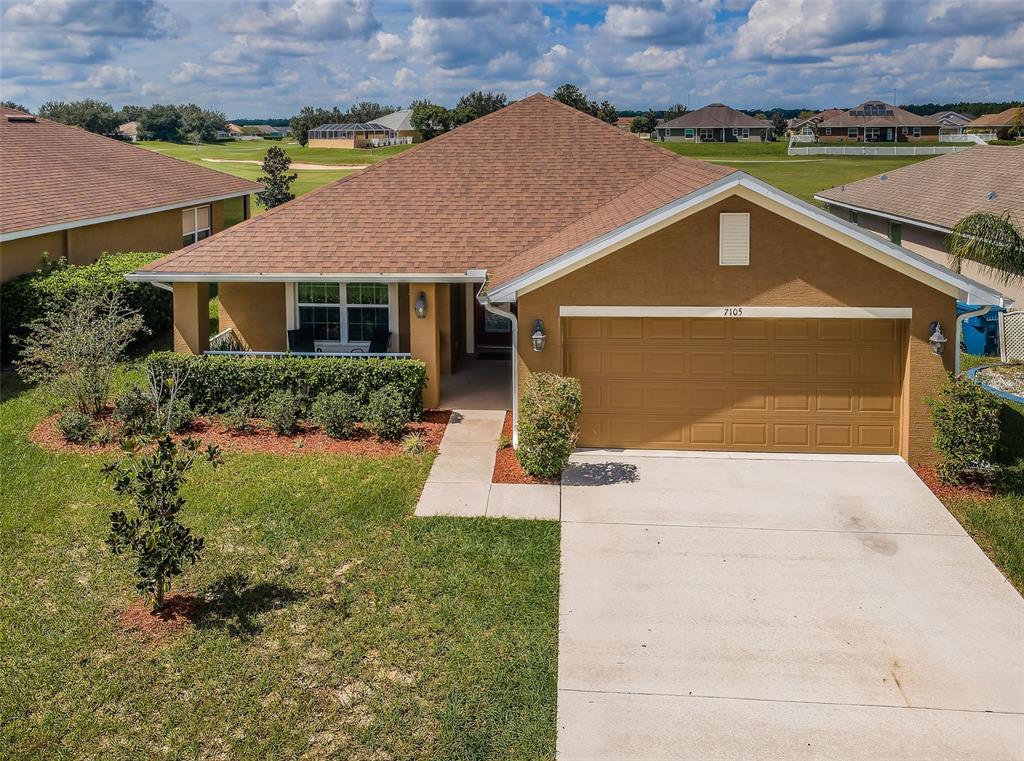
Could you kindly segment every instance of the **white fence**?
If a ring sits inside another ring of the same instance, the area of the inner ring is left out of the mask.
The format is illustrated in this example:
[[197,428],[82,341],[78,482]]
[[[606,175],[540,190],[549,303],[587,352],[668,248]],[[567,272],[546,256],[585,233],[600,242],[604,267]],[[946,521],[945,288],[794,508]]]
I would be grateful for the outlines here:
[[1002,362],[1019,361],[1024,360],[1024,311],[1008,311],[999,313],[1000,354]]
[[939,142],[959,143],[985,144],[989,141],[997,139],[995,133],[965,133],[961,134],[939,134]]
[[856,156],[916,156],[945,154],[967,149],[971,145],[929,146],[838,146],[829,146],[819,145],[811,147],[795,147],[791,144],[788,150],[788,156],[827,155]]

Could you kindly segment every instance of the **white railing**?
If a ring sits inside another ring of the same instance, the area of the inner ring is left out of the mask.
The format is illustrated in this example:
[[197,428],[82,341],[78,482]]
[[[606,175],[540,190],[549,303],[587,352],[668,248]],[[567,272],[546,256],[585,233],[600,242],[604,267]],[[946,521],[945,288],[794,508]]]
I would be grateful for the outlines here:
[[813,133],[796,133],[791,136],[791,143],[796,142],[813,143],[817,142],[817,135]]
[[237,350],[241,348],[242,344],[235,333],[233,328],[229,327],[210,338],[209,345],[211,350]]
[[321,358],[355,358],[359,359],[372,358],[407,359],[411,358],[411,354],[407,352],[385,352],[381,353],[359,352],[302,352],[268,351],[228,350],[208,350],[203,354],[212,355],[220,355],[258,357],[298,357]]
[[996,139],[996,133],[964,133],[960,134],[939,134],[939,142],[983,144],[984,145],[990,141]]
[[899,146],[829,146],[819,145],[812,147],[795,147],[791,144],[788,150],[788,156],[825,155],[858,156],[904,156],[935,155],[951,153],[971,147],[967,145],[933,146],[909,146],[905,147]]

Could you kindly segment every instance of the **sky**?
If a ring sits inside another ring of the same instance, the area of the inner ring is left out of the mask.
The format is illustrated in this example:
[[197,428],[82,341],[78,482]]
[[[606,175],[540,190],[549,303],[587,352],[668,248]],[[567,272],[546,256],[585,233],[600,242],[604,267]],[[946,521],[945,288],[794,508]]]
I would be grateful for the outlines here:
[[0,98],[35,108],[47,100],[102,99],[115,105],[190,102],[224,111],[229,118],[288,117],[304,105],[345,107],[364,99],[402,107],[421,97],[452,106],[461,94],[477,89],[504,91],[513,100],[573,81],[598,100],[609,100],[620,109],[663,108],[676,102],[696,107],[719,101],[740,108],[852,106],[872,98],[901,103],[1014,100],[1024,98],[1024,0],[668,0],[618,3],[473,0],[244,0],[0,0]]

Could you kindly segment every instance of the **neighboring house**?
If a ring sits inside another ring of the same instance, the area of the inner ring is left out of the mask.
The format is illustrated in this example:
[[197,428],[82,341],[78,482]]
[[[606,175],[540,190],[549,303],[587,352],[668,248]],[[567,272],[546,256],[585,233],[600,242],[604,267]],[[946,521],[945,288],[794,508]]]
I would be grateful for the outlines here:
[[244,128],[234,123],[229,123],[225,125],[225,131],[229,133],[232,137],[236,137],[240,136],[244,134]]
[[369,123],[334,123],[322,125],[308,132],[308,148],[366,148],[400,144],[409,144],[419,141],[420,135],[413,127],[411,119],[413,110],[409,109],[389,114]]
[[241,215],[248,217],[249,194],[261,189],[261,185],[82,130],[5,108],[0,108],[0,183],[4,198],[0,208],[0,282],[38,268],[45,252],[53,261],[65,256],[73,264],[93,262],[103,252],[148,251],[172,251],[193,240],[202,239],[224,228],[224,204],[230,199],[242,206]]
[[971,121],[971,117],[954,111],[941,111],[928,116],[940,125],[939,135],[962,134],[964,127]]
[[265,124],[259,124],[257,125],[248,125],[242,128],[244,133],[251,134],[255,134],[261,136],[265,139],[281,139],[285,137],[289,134],[289,127],[281,127]]
[[831,215],[736,169],[676,155],[538,93],[149,265],[127,278],[174,288],[176,350],[201,353],[207,349],[210,284],[217,284],[221,327],[230,326],[243,347],[259,351],[284,351],[292,329],[326,353],[365,350],[375,329],[384,332],[390,352],[407,352],[427,365],[426,405],[442,405],[447,388],[484,386],[488,381],[472,373],[474,352],[510,339],[513,359],[501,384],[512,384],[514,411],[521,386],[531,374],[544,371],[579,377],[584,392],[579,446],[673,449],[900,454],[910,462],[935,462],[929,404],[955,363],[955,350],[938,357],[928,343],[937,320],[955,346],[955,302],[998,303],[1000,294]]
[[982,115],[965,125],[965,131],[992,131],[1003,137],[1019,136],[1024,135],[1024,107],[1015,106],[998,113]]
[[816,134],[818,125],[823,121],[835,117],[845,112],[841,109],[828,109],[802,119],[798,117],[787,121],[789,135],[798,134],[808,136],[812,136]]
[[130,142],[137,142],[139,138],[138,125],[137,121],[132,121],[119,125],[117,133],[124,139]]
[[770,122],[755,118],[721,103],[714,103],[658,125],[656,131],[659,140],[667,141],[718,142],[763,142],[771,139],[772,126]]
[[634,117],[623,116],[617,118],[614,126],[625,131],[629,132]]
[[938,141],[940,126],[932,117],[921,116],[881,101],[868,101],[854,108],[822,121],[816,127],[819,142],[902,142],[926,140]]
[[[821,192],[814,197],[827,204],[833,214],[866,228],[940,264],[946,264],[946,238],[958,221],[973,212],[984,211],[1000,214],[1009,211],[1018,221],[1024,221],[1024,149],[1006,146],[978,146],[890,171],[883,174]],[[999,279],[973,263],[966,263],[962,270],[972,278],[1002,292],[1019,304],[1024,304],[1024,286],[1019,282],[1005,285]]]

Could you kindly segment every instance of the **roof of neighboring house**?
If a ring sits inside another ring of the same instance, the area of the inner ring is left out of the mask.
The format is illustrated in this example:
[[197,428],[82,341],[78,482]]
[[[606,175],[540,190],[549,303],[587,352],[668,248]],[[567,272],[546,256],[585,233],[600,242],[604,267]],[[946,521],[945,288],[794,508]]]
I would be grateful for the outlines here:
[[119,133],[130,136],[136,136],[138,133],[138,121],[131,121],[123,124],[119,125],[118,130]]
[[634,117],[622,116],[616,118],[615,126],[621,129],[629,129],[632,123]]
[[377,132],[390,131],[391,129],[378,122],[372,122],[368,123],[330,123],[321,125],[310,130],[310,132],[324,130],[341,131],[364,132]]
[[1024,107],[1020,106],[1015,106],[998,113],[981,115],[965,126],[972,127],[1008,127],[1012,126],[1017,115]]
[[41,228],[62,229],[202,202],[248,194],[263,188],[259,184],[56,122],[0,107],[0,185],[4,190],[4,202],[0,206],[0,233],[7,239],[33,234]]
[[808,117],[802,119],[798,117],[787,121],[791,129],[801,127],[805,124],[811,122],[820,122],[834,117],[845,112],[841,109],[828,109],[814,114]]
[[463,274],[472,269],[492,268],[530,252],[530,259],[556,253],[581,235],[602,234],[631,216],[639,216],[730,174],[736,170],[679,156],[542,95],[536,94],[271,210],[151,264],[143,269],[154,273]]
[[412,123],[412,109],[404,109],[381,117],[375,120],[375,123],[395,131],[413,131],[415,128]]
[[288,131],[288,127],[281,127],[265,124],[258,124],[256,125],[247,125],[247,128],[264,134],[282,134]]
[[958,112],[946,110],[934,113],[929,115],[929,117],[936,121],[941,123],[943,122],[959,124],[963,124],[971,121],[971,117]]
[[762,128],[771,127],[770,122],[756,118],[720,103],[713,103],[659,125],[659,129],[692,128],[731,128],[735,127],[744,128]]
[[847,111],[842,112],[824,120],[818,126],[823,128],[864,127],[900,127],[904,126],[933,127],[938,125],[933,117],[918,115],[882,101],[867,101]]
[[1009,210],[1020,220],[1024,220],[1024,149],[1008,146],[976,146],[966,150],[941,156],[893,170],[880,175],[821,192],[814,197],[827,202],[833,201],[856,208],[919,222],[949,230],[962,218],[975,211],[1005,212]]
[[242,133],[242,127],[234,123],[227,123],[225,126],[225,130],[229,132],[236,133]]

